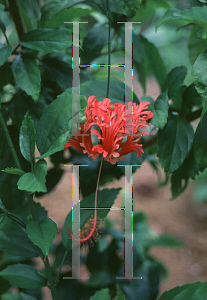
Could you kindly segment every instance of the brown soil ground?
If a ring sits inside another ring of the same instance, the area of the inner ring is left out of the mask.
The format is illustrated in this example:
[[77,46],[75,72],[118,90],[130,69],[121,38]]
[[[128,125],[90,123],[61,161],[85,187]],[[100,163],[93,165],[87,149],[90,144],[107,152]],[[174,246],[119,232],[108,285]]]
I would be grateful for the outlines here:
[[[168,278],[161,283],[160,294],[167,290],[179,285],[197,281],[207,281],[207,262],[206,258],[207,240],[207,210],[205,206],[197,206],[191,202],[191,196],[192,186],[189,186],[185,192],[174,201],[168,201],[171,197],[170,184],[163,188],[157,188],[157,175],[146,161],[136,172],[133,177],[133,181],[134,211],[140,210],[145,212],[149,218],[148,223],[152,230],[159,234],[168,233],[180,239],[185,243],[185,247],[179,248],[154,248],[151,253],[166,265],[169,272]],[[72,191],[72,167],[67,167],[65,173],[56,189],[48,195],[43,198],[38,200],[49,212],[48,214],[58,225],[60,232],[64,222],[66,216],[70,210],[72,205],[71,201]],[[151,82],[147,94],[155,99],[159,95],[159,91],[155,83]],[[124,187],[124,177],[120,180],[109,184],[103,188]],[[108,216],[114,219],[120,217],[120,211],[111,211]],[[114,206],[119,206],[122,201],[121,192],[116,201]],[[140,96],[139,86],[135,92]],[[50,296],[45,296],[45,299],[51,299]],[[57,239],[61,238],[59,232]]]

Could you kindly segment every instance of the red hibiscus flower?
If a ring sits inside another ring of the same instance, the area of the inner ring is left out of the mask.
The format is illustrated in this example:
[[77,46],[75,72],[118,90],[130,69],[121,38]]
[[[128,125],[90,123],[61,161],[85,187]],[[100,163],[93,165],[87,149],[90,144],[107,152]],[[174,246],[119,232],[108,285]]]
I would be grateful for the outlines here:
[[[114,106],[110,103],[110,99],[106,98],[102,101],[98,101],[96,96],[90,96],[88,99],[88,104],[86,108],[86,120],[85,124],[81,125],[80,134],[85,134],[84,136],[78,135],[70,139],[69,140],[64,147],[65,148],[72,146],[76,148],[81,152],[86,153],[94,159],[95,159],[101,154],[103,154],[103,158],[110,163],[114,164],[120,160],[124,160],[123,155],[133,152],[137,152],[137,156],[142,155],[144,152],[142,148],[143,145],[139,143],[142,135],[149,134],[148,132],[142,132],[141,129],[145,129],[147,124],[147,120],[151,119],[154,115],[151,111],[146,110],[151,102],[141,102],[139,105],[135,103],[130,102],[128,107],[125,111],[125,105],[116,102]],[[91,134],[96,135],[101,142],[93,147]],[[125,129],[131,128],[131,135],[127,134],[127,141],[122,141],[125,137]],[[101,134],[96,130],[90,128],[94,125],[97,125],[101,130]],[[126,122],[131,122],[132,127]],[[125,115],[129,116],[127,119]],[[131,111],[132,113],[132,120],[131,117]]]

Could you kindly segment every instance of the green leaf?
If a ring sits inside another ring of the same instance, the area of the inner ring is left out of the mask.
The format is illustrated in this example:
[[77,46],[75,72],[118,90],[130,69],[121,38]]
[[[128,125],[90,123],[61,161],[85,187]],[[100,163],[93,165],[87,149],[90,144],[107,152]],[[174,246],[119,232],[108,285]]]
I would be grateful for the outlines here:
[[33,122],[30,117],[28,112],[27,112],[24,117],[20,131],[19,141],[20,147],[21,152],[24,157],[28,162],[33,163],[34,154],[35,150],[35,130]]
[[27,31],[30,31],[37,27],[37,23],[40,18],[41,14],[40,10],[40,6],[38,2],[39,1],[34,0],[26,1],[22,0],[18,0],[18,4],[21,14],[22,19],[23,17],[23,22],[27,29]]
[[37,288],[46,286],[47,282],[46,278],[41,275],[36,269],[31,266],[25,264],[21,264],[20,263],[12,265],[9,266],[5,269],[0,272],[0,276],[1,276],[10,282],[10,284],[16,286],[20,288],[27,288],[25,289]]
[[139,212],[135,212],[133,215],[133,224],[135,225],[136,223],[140,223],[148,220],[148,219],[147,215],[143,212],[141,211],[137,211]]
[[91,296],[89,300],[100,300],[98,299],[106,300],[110,300],[111,298],[109,291],[109,289],[107,288],[103,289],[99,290],[101,291],[97,291],[92,297]]
[[45,218],[38,222],[36,221],[29,221],[26,226],[26,230],[31,241],[36,245],[42,250],[44,255],[47,256],[50,248],[57,232],[58,232],[57,226],[55,222],[48,218]]
[[18,181],[18,186],[19,190],[23,190],[34,193],[34,192],[38,191],[39,192],[46,192],[45,179],[45,178],[47,171],[47,164],[45,160],[39,160],[34,166],[34,173],[31,173],[29,172],[23,175]]
[[151,22],[151,21],[154,17],[157,8],[166,10],[174,6],[172,3],[166,0],[159,0],[155,1],[151,0],[149,0],[145,2],[141,5],[139,10],[137,11],[135,17],[134,15],[133,21],[138,22]]
[[40,51],[44,54],[55,52],[58,52],[72,46],[72,35],[70,31],[64,28],[58,28],[54,29],[37,29],[29,32],[23,35],[21,39],[20,44],[25,47],[30,49]]
[[1,299],[4,300],[35,300],[37,299],[32,296],[27,294],[26,294],[22,292],[20,293],[11,292],[8,294],[9,293],[1,295]]
[[126,300],[125,296],[121,289],[119,284],[117,284],[116,287],[117,289],[116,300]]
[[2,228],[6,222],[7,218],[7,214],[5,213],[2,215],[0,215],[0,229],[2,229]]
[[[60,87],[64,89],[72,87],[73,76],[72,65],[65,62],[57,58],[53,57],[44,57],[43,62],[46,71],[46,75],[48,76],[50,80],[56,82]],[[80,82],[82,83],[90,79],[89,75],[88,75],[83,71],[81,69],[79,73],[80,77]]]
[[173,173],[171,177],[171,188],[172,196],[171,200],[173,200],[177,197],[182,193],[183,193],[187,186],[189,179],[190,178],[195,179],[196,174],[198,174],[199,170],[199,168],[195,160],[193,148],[192,147],[189,155],[185,160],[183,164],[175,171]]
[[0,277],[0,282],[1,290],[1,294],[6,293],[8,293],[8,291],[11,287],[11,286],[7,280],[6,280],[2,277]]
[[200,170],[203,171],[207,166],[207,134],[206,136],[207,128],[207,115],[206,113],[203,117],[202,121],[200,120],[196,130],[194,139],[193,143],[193,147],[195,156],[195,159],[198,165]]
[[[109,273],[108,271],[102,270],[98,270],[93,272],[92,273],[89,279],[86,284],[87,287],[103,287],[108,286],[116,282],[114,281],[116,280],[114,274]],[[112,297],[108,298],[107,296],[107,300],[111,298]],[[95,299],[97,299],[96,297]],[[99,295],[100,297],[100,294]]]
[[206,51],[199,55],[199,56],[196,60],[193,66],[192,74],[194,75],[196,79],[196,83],[200,83],[206,86],[207,86],[207,75],[205,71],[207,66],[207,49]]
[[159,236],[158,236],[151,240],[147,243],[147,247],[152,247],[156,246],[163,247],[179,247],[184,246],[184,243],[180,241],[176,238],[170,235],[164,234]]
[[192,7],[191,9],[187,9],[183,11],[173,8],[168,10],[165,14],[159,21],[156,26],[156,29],[165,22],[167,21],[178,20],[182,20],[182,24],[185,26],[190,24],[194,24],[198,25],[202,27],[206,27],[207,25],[206,15],[207,15],[207,6],[199,7],[195,6],[197,7]]
[[197,33],[197,37],[200,39],[207,39],[207,29],[205,28],[200,29]]
[[138,79],[144,91],[144,95],[146,92],[146,78],[147,80],[146,76],[147,77],[145,72],[145,68],[143,64],[144,63],[139,63],[135,61],[137,60],[134,60],[133,63],[133,65],[136,70],[138,74]]
[[[27,31],[28,32],[34,29],[35,28],[36,28],[35,22],[36,24],[36,22],[37,21],[32,18],[28,16],[27,12],[23,9],[20,8],[21,16],[24,23],[25,27]],[[18,1],[20,2],[22,0]]]
[[167,71],[159,52],[156,46],[148,41],[147,39],[142,36],[141,35],[141,39],[143,46],[144,44],[145,52],[145,58],[144,63],[146,71],[147,69],[147,74],[149,77],[152,73],[155,76],[160,86],[160,88],[163,84],[165,76],[166,78]]
[[156,25],[156,27],[155,28],[157,32],[157,29],[164,23],[170,21],[176,20],[180,20],[181,18],[182,17],[176,16],[176,12],[177,13],[181,12],[181,10],[175,8],[171,8],[169,9],[165,12],[165,13],[159,20]]
[[188,184],[189,178],[188,174],[185,171],[182,164],[182,166],[178,168],[178,169],[174,171],[171,177],[171,188],[172,196],[171,200],[173,200],[178,197],[178,196],[184,192]]
[[0,44],[0,66],[4,64],[5,61],[9,58],[11,54],[13,49],[12,48],[10,45],[5,45],[1,43]]
[[[36,141],[37,147],[41,155],[41,159],[48,156],[63,149],[63,148],[66,143],[72,136],[68,137],[72,132],[72,96],[65,92],[60,95],[50,104],[44,112],[38,123],[37,130]],[[87,101],[84,96],[80,96],[80,121],[84,115],[85,117],[85,109],[87,105]],[[78,112],[78,108],[74,104],[74,111]]]
[[[132,18],[136,13],[136,10],[139,8],[142,1],[143,0],[109,0],[109,3],[110,11],[115,13],[119,15],[124,15],[128,17],[128,18]],[[107,2],[104,0],[95,0],[96,3],[101,7],[104,12],[107,12]]]
[[149,110],[150,110],[154,113],[154,117],[151,119],[151,123],[161,129],[163,129],[166,123],[167,123],[168,113],[168,106],[169,108],[167,92],[163,92],[154,102],[153,100],[152,105],[149,106]]
[[[117,189],[111,188],[113,189],[106,189],[99,191],[98,190],[97,200],[97,204],[99,208],[101,207],[110,208],[113,204],[117,196],[121,189],[122,188],[115,188]],[[85,197],[80,203],[80,207],[87,207],[92,209],[81,210],[80,213],[80,229],[82,228],[87,221],[91,216],[92,215],[94,215],[94,205],[95,193],[94,193],[89,196]],[[65,221],[62,232],[62,237],[63,243],[66,249],[70,250],[72,247],[72,241],[73,240],[69,239],[69,235],[67,231],[67,227],[72,228],[72,211],[70,211],[65,220]],[[97,215],[99,219],[104,219],[108,213],[110,211],[108,210],[97,210]]]
[[104,46],[107,44],[108,40],[108,29],[106,24],[100,25],[95,24],[95,26],[90,29],[87,33],[84,39],[83,44],[83,50],[81,50],[81,59],[84,65],[89,63],[98,56]]
[[196,6],[203,6],[203,4],[198,0],[187,0],[189,3],[191,7]]
[[140,280],[129,280],[131,281],[125,283],[125,280],[120,280],[120,283],[125,294],[127,299],[140,299],[144,300],[149,299],[156,299],[157,296],[159,292],[159,288],[161,276],[161,272],[163,271],[163,266],[161,266],[159,262],[154,260],[153,260],[151,256],[149,259],[144,258],[146,260],[141,263],[139,263],[139,269],[134,272],[134,276],[140,276],[144,279]]
[[[5,207],[10,211],[11,211],[21,205],[25,198],[25,192],[18,189],[17,183],[19,179],[19,177],[13,175],[6,172],[2,172],[0,171],[0,197]],[[19,158],[21,165],[24,170],[29,171],[30,169],[29,163],[23,158],[20,152],[19,147],[19,133],[15,126],[13,125],[8,125],[8,130],[12,140],[15,149]],[[8,144],[5,140],[1,157],[0,158],[0,170],[4,170],[4,169],[8,167],[8,166],[15,167],[15,164],[9,148]]]
[[167,76],[163,85],[162,90],[163,92],[167,90],[168,92],[169,99],[170,99],[178,92],[180,88],[183,84],[183,82],[187,74],[187,68],[184,66],[179,66],[181,67],[176,67],[170,71],[170,72]]
[[[31,214],[31,212],[29,204],[27,200],[25,200],[22,205],[17,208],[18,209],[13,210],[13,213],[26,224],[27,224],[28,220],[27,216]],[[45,208],[46,207],[41,206],[40,202],[34,202],[33,205],[36,212],[38,221],[40,221],[46,217],[48,217],[48,213]]]
[[193,140],[194,132],[192,127],[187,121],[180,117],[175,115],[169,114],[167,123],[163,129],[159,130],[158,137],[158,149],[159,147],[158,153],[159,161],[161,165],[165,171],[167,176],[174,171],[179,168],[179,166],[183,163],[184,159],[188,156]]
[[6,253],[27,258],[37,257],[40,255],[40,251],[38,249],[31,241],[28,237],[26,231],[11,219],[7,218],[7,220],[3,227],[0,231],[0,250]]
[[[41,14],[40,27],[45,27],[45,23],[51,18],[59,13],[63,10],[72,6],[76,4],[85,1],[83,0],[78,0],[62,1],[55,0],[51,1],[47,1],[41,8]],[[68,21],[68,19],[63,20],[66,21]]]
[[12,83],[13,85],[14,78],[11,68],[12,63],[11,62],[7,62],[5,63],[3,64],[5,65],[0,66],[0,79],[1,77],[0,84],[0,89],[1,89],[6,85],[10,83]]
[[191,179],[195,179],[199,172],[199,168],[197,163],[195,159],[195,155],[193,147],[192,147],[188,157],[185,160],[183,166],[182,166],[186,173]]
[[135,61],[139,63],[142,63],[144,59],[145,55],[145,49],[141,40],[140,36],[134,34],[133,37],[133,61]]
[[205,101],[205,105],[203,111],[202,110],[201,121],[203,117],[207,110],[207,77],[206,73],[207,63],[207,51],[206,51],[199,55],[199,56],[196,60],[193,66],[192,75],[195,76],[195,84],[197,92],[198,92]]
[[207,110],[207,87],[205,86],[201,83],[195,81],[197,93],[198,92],[204,100],[205,101],[203,109],[201,115],[201,121],[203,117]]
[[200,120],[202,120],[203,116],[206,114],[207,110],[207,102],[206,100],[205,105],[202,111]]
[[44,25],[45,28],[54,28],[59,26],[63,26],[64,22],[70,21],[83,16],[88,15],[89,15],[92,9],[88,6],[88,8],[84,8],[78,7],[79,8],[73,7],[64,9],[60,12],[53,15]]
[[1,211],[5,212],[3,203],[2,202],[0,198],[0,212],[3,212]]
[[19,85],[21,89],[25,91],[28,95],[31,95],[34,100],[37,101],[40,91],[41,88],[40,83],[41,82],[40,71],[36,63],[34,58],[30,55],[26,53],[27,54],[17,55],[15,58],[12,63],[12,70],[14,77],[16,81]]
[[171,8],[173,5],[173,4],[168,2],[168,0],[158,0],[155,2],[152,0],[148,3],[156,8],[160,8],[167,9]]
[[20,131],[21,125],[22,125],[22,121],[24,117],[28,110],[30,115],[34,123],[35,128],[37,128],[37,125],[40,118],[43,113],[47,107],[48,106],[44,101],[39,98],[37,102],[34,102],[32,98],[22,91],[20,92],[15,94],[15,96],[13,97],[9,106],[9,113],[17,129]]
[[207,26],[207,21],[206,17],[207,13],[207,6],[202,6],[204,7],[192,7],[191,9],[187,9],[176,13],[174,14],[180,17],[184,20],[188,22],[188,24],[192,24],[192,23],[200,26],[205,27]]
[[182,96],[183,98],[183,104],[182,111],[184,114],[188,114],[192,112],[192,108],[195,107],[201,107],[203,103],[202,97],[199,95],[195,87],[194,83],[191,84],[191,85],[186,88]]
[[186,299],[191,300],[204,299],[206,298],[207,282],[203,282],[197,281],[198,282],[190,283],[180,286],[178,286],[168,291],[166,291],[157,299],[160,300],[181,300]]
[[5,137],[2,129],[0,126],[0,158],[1,156],[3,151],[3,147],[5,142]]
[[200,54],[206,50],[207,46],[207,40],[201,39],[200,40],[197,36],[197,32],[201,29],[201,27],[197,25],[193,25],[191,30],[189,39],[188,46],[189,58],[192,65],[193,63],[194,65],[195,61]]
[[22,170],[14,167],[9,167],[11,168],[8,167],[3,170],[0,171],[5,172],[7,173],[21,176],[25,174],[26,173]]
[[[80,92],[81,94],[86,96],[87,98],[92,95],[95,95],[99,101],[101,101],[106,97],[107,83],[107,78],[96,80],[98,79],[87,81],[80,85]],[[125,90],[129,92],[129,88],[127,85],[126,88],[124,82],[121,81],[116,78],[111,77],[110,81],[109,100],[110,98],[112,105],[113,103],[118,102],[124,104],[124,100]],[[139,103],[139,101],[136,95],[134,93],[133,98],[134,103],[140,104]],[[66,90],[68,93],[72,93],[72,88]]]
[[[46,176],[46,185],[47,191],[46,193],[40,192],[36,192],[34,196],[38,198],[49,193],[55,189],[57,185],[60,181],[64,172],[64,171],[57,166],[56,167],[49,169]],[[58,154],[61,152],[57,152]],[[51,160],[51,155],[50,158]]]

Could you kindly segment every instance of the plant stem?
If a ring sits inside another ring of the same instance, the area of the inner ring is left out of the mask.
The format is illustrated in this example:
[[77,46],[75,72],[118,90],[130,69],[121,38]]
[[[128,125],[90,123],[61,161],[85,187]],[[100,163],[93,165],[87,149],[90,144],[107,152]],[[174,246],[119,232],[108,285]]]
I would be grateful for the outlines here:
[[3,116],[0,110],[0,124],[2,128],[8,144],[12,155],[16,166],[17,168],[21,169],[21,165],[20,163],[16,152],[12,141],[7,127],[3,118]]
[[43,260],[47,274],[47,276],[50,286],[52,297],[53,300],[58,300],[58,297],[57,290],[54,283],[52,273],[51,267],[48,259],[48,256],[45,256]]
[[12,52],[12,54],[17,54],[16,51],[20,46],[20,44],[18,44],[14,49]]
[[203,108],[204,107],[200,108],[197,110],[193,112],[191,112],[188,116],[187,114],[186,120],[189,122],[191,122],[195,120],[196,119],[201,117],[201,113],[202,113]]
[[5,32],[3,32],[5,38],[8,45],[10,45],[9,40],[8,42],[7,34],[6,36]]
[[110,97],[109,96],[110,79],[110,43],[111,45],[110,36],[110,26],[111,28],[110,24],[111,26],[110,21],[110,13],[109,0],[107,0],[107,4],[108,16],[108,76],[107,87],[107,91],[106,98]]
[[[21,166],[21,165],[16,152],[12,141],[7,127],[4,120],[3,116],[0,109],[0,124],[2,128],[8,144],[13,158],[16,166],[17,168],[22,169]],[[38,220],[36,212],[34,206],[33,198],[32,195],[27,192],[27,198],[29,203],[30,209],[33,219],[37,221]]]
[[12,220],[18,224],[25,229],[26,229],[26,224],[20,220],[17,216],[11,213],[8,213],[7,216]]
[[157,135],[157,133],[154,135],[152,135],[144,141],[142,142],[143,146],[143,148],[146,148],[157,142],[158,133]]
[[[52,274],[51,267],[49,263],[48,257],[41,254],[40,256],[42,257],[45,267],[47,273],[47,277],[49,282],[52,295],[53,300],[58,300],[57,293],[57,291],[54,283]],[[26,229],[26,224],[20,220],[17,216],[11,213],[7,213],[8,217],[15,222],[25,229]],[[64,260],[63,261],[62,259],[61,267],[61,269],[64,262]],[[67,252],[64,256],[64,258],[65,260],[65,256],[66,258]],[[40,250],[38,247],[36,248]]]
[[34,206],[34,202],[33,197],[31,193],[27,193],[27,198],[29,205],[33,220],[34,221],[38,221],[38,217]]
[[55,285],[57,285],[61,271],[62,267],[68,253],[68,250],[66,250],[61,262],[57,276],[55,281]]

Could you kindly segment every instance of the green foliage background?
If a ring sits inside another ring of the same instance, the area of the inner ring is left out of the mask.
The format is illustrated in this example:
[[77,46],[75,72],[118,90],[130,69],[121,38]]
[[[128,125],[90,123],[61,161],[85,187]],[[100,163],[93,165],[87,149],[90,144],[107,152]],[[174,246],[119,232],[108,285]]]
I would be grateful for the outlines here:
[[[143,96],[140,100],[134,95],[133,101],[138,104],[142,101],[150,101],[150,110],[155,113],[147,130],[151,135],[142,139],[145,154],[138,158],[135,152],[128,154],[124,162],[129,165],[141,165],[145,159],[158,173],[158,163],[164,169],[166,176],[165,182],[171,181],[172,200],[184,191],[189,181],[206,170],[207,164],[207,34],[207,4],[205,0],[172,1],[174,0],[70,0],[41,1],[35,0],[0,0],[0,29],[2,33],[0,41],[0,177],[0,295],[3,300],[21,299],[28,300],[42,299],[41,288],[49,282],[53,299],[67,299],[69,294],[71,299],[101,299],[106,300],[116,296],[118,300],[128,299],[155,300],[158,296],[160,280],[168,274],[163,264],[149,254],[151,248],[157,246],[179,247],[183,244],[171,236],[156,236],[147,225],[147,216],[141,212],[135,212],[133,217],[134,241],[134,276],[143,278],[140,280],[115,280],[124,274],[124,260],[117,255],[117,250],[124,253],[124,231],[118,231],[107,218],[108,211],[100,211],[98,216],[105,219],[105,226],[100,239],[89,251],[88,255],[81,258],[91,274],[89,281],[84,284],[76,280],[63,280],[63,277],[71,276],[71,272],[58,273],[63,264],[72,265],[72,244],[65,229],[72,224],[72,213],[68,212],[63,229],[62,241],[59,245],[52,242],[58,229],[55,223],[47,217],[47,212],[42,205],[33,201],[33,194],[40,198],[54,189],[64,173],[62,165],[69,163],[82,165],[88,164],[88,168],[80,168],[80,187],[83,197],[82,203],[90,207],[94,206],[94,198],[101,157],[93,160],[73,147],[69,149],[71,155],[69,159],[65,159],[63,148],[72,130],[72,24],[63,22],[70,21],[89,22],[80,25],[80,64],[108,64],[108,55],[110,51],[111,64],[124,64],[124,25],[116,22],[141,22],[140,26],[133,24],[133,68],[143,89]],[[108,68],[85,68],[80,68],[80,120],[83,125],[87,102],[85,98],[95,94],[100,102],[106,95],[108,83]],[[164,293],[159,299],[204,299],[206,292],[206,283],[197,282],[179,287]],[[118,68],[111,69],[109,96],[112,103],[119,102],[124,104],[124,73]],[[124,175],[124,168],[104,161],[100,181],[101,186]],[[111,208],[120,189],[105,189],[98,193],[98,205]],[[160,94],[156,100],[146,95],[146,84],[148,79],[153,76],[160,87]],[[41,256],[46,267],[41,272],[37,271],[31,258]],[[85,224],[91,215],[90,211],[81,211],[81,228]],[[36,163],[34,159],[35,144],[41,155]],[[19,293],[7,293],[12,285],[19,288]],[[50,157],[53,168],[47,169],[46,157]],[[50,267],[48,253],[55,259]],[[198,120],[196,128],[190,123],[194,120]],[[112,241],[108,242],[106,235],[111,235]],[[111,38],[109,43],[108,34],[109,28]],[[134,174],[138,167],[133,167]]]

